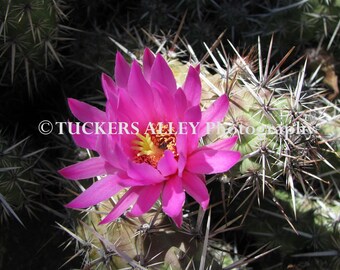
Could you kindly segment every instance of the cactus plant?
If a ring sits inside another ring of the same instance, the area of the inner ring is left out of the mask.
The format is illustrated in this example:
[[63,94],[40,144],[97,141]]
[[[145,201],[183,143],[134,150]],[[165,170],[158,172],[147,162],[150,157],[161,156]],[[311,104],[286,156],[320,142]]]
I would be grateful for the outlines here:
[[34,179],[37,179],[37,172],[35,166],[46,149],[41,149],[31,152],[26,149],[28,138],[19,141],[11,140],[4,131],[1,131],[1,136],[0,151],[1,155],[0,159],[1,175],[0,181],[1,209],[0,221],[2,224],[7,223],[9,218],[16,218],[21,224],[21,221],[17,214],[21,211],[25,211],[30,215],[34,215],[34,211],[37,207],[34,202],[34,197],[38,195],[39,189],[39,183]]
[[[338,243],[340,228],[337,220],[340,214],[340,205],[336,200],[332,201],[323,199],[317,196],[306,197],[301,194],[297,197],[296,204],[298,220],[293,220],[293,207],[289,193],[282,191],[278,191],[274,194],[277,199],[283,206],[293,225],[293,229],[286,222],[286,226],[282,224],[282,217],[280,212],[272,201],[265,201],[261,208],[253,209],[245,225],[247,234],[255,238],[255,243],[260,246],[267,243],[271,246],[281,246],[273,256],[279,256],[277,267],[282,267],[285,269],[295,266],[301,269],[338,269],[340,265],[340,252]],[[270,262],[264,262],[263,266],[270,266],[276,262],[268,260]],[[262,211],[264,207],[267,212]]]
[[[135,267],[142,269],[191,269],[202,264],[201,259],[202,254],[206,259],[203,264],[214,269],[219,269],[225,260],[233,261],[231,257],[224,251],[218,258],[211,249],[205,248],[205,239],[201,236],[202,232],[196,230],[195,226],[186,219],[182,229],[180,229],[170,223],[168,218],[160,211],[160,205],[156,204],[154,208],[148,213],[139,218],[130,219],[123,217],[115,222],[108,225],[98,225],[104,213],[112,207],[111,202],[107,202],[92,210],[88,214],[78,225],[73,231],[61,226],[62,229],[67,231],[77,243],[79,247],[78,254],[83,254],[84,258],[84,267],[87,268],[95,267],[99,269],[121,269],[128,266]],[[230,247],[221,245],[220,248],[230,249]],[[189,218],[193,221],[193,215]]]
[[[323,96],[324,89],[317,87],[319,81],[317,73],[318,69],[308,79],[305,72],[306,62],[296,78],[293,74],[284,75],[289,69],[280,70],[289,52],[275,68],[269,69],[268,65],[270,58],[271,45],[269,49],[266,65],[263,64],[261,48],[259,41],[258,50],[257,69],[253,70],[254,64],[248,58],[242,57],[237,53],[237,60],[232,62],[226,69],[221,68],[214,55],[210,52],[215,65],[215,71],[221,75],[220,83],[214,85],[216,91],[221,84],[229,95],[232,105],[229,116],[225,120],[232,128],[227,135],[237,132],[241,138],[235,149],[242,152],[243,159],[226,178],[230,186],[229,192],[235,196],[241,196],[241,199],[233,198],[229,207],[236,208],[240,212],[250,213],[249,218],[245,218],[246,231],[252,231],[260,214],[254,214],[253,202],[258,200],[259,210],[266,214],[271,222],[271,215],[281,216],[281,226],[284,219],[294,232],[294,222],[289,219],[285,212],[286,208],[279,203],[285,200],[285,207],[289,200],[288,212],[292,211],[294,217],[298,223],[297,227],[306,230],[306,225],[300,208],[303,201],[306,205],[312,199],[325,206],[331,214],[332,219],[322,218],[316,220],[318,208],[312,203],[307,208],[316,215],[313,222],[320,226],[320,230],[325,230],[333,224],[333,231],[329,233],[327,245],[323,246],[318,246],[310,256],[316,256],[317,265],[323,269],[327,269],[333,265],[338,265],[338,248],[335,240],[339,232],[339,228],[336,224],[338,213],[337,204],[333,208],[331,199],[336,199],[339,194],[335,191],[339,183],[337,176],[339,172],[339,155],[338,151],[339,135],[339,111],[335,105]],[[271,247],[282,245],[279,250],[287,255],[291,252],[299,253],[295,244],[300,238],[292,233],[290,241],[287,237],[280,243],[280,232],[270,232],[275,229],[275,224],[268,222],[266,229],[261,230],[259,236],[263,241],[264,236],[273,237]],[[261,197],[272,202],[275,211],[262,203]],[[305,257],[298,255],[291,256],[305,261],[309,260],[307,252]],[[212,134],[207,140],[211,142],[222,135]],[[222,63],[228,63],[228,58],[219,53]],[[294,246],[294,251],[290,249],[285,244]],[[288,189],[288,193],[283,191],[283,185]],[[284,194],[284,199],[280,198],[280,194]],[[236,202],[240,202],[240,206],[235,206]],[[327,257],[318,257],[322,253]],[[254,129],[249,133],[248,127]],[[251,203],[247,207],[245,201]],[[243,179],[242,184],[236,183]],[[329,260],[334,261],[328,265]]]
[[[296,78],[293,73],[285,77],[286,68],[283,73],[278,72],[284,61],[280,62],[278,66],[269,72],[269,66],[262,67],[261,50],[259,52],[258,66],[255,70],[254,54],[243,57],[239,55],[230,63],[228,59],[220,53],[221,62],[228,65],[223,69],[216,59],[212,51],[208,51],[215,65],[208,64],[209,70],[213,67],[216,73],[212,75],[203,64],[201,71],[203,85],[201,105],[208,106],[227,89],[231,104],[230,112],[224,122],[233,128],[226,132],[208,134],[203,140],[203,144],[214,142],[218,138],[233,135],[240,131],[240,126],[256,128],[253,134],[239,134],[240,139],[235,149],[242,152],[244,158],[237,168],[225,175],[215,176],[211,179],[220,179],[229,183],[232,189],[223,191],[217,205],[222,203],[231,212],[241,193],[249,194],[243,199],[252,201],[256,198],[267,197],[275,199],[284,185],[289,186],[291,207],[299,219],[299,209],[296,197],[300,188],[307,194],[312,188],[320,186],[320,172],[308,164],[324,163],[334,171],[333,165],[323,158],[319,148],[316,160],[314,149],[325,142],[331,155],[337,154],[333,149],[334,135],[330,134],[325,125],[325,119],[336,119],[336,115],[331,117],[329,108],[323,104],[328,101],[319,94],[321,90],[316,88],[312,80],[307,84],[304,67]],[[164,220],[157,207],[140,219],[131,219],[124,217],[106,227],[97,224],[109,203],[104,204],[91,210],[77,228],[72,232],[65,228],[82,247],[78,253],[86,253],[86,262],[89,267],[94,265],[116,269],[125,257],[124,265],[129,262],[139,267],[154,266],[150,260],[156,254],[156,250],[180,249],[189,256],[193,264],[197,266],[195,254],[186,253],[187,249],[171,243],[177,239],[182,239],[185,247],[187,241],[181,238],[182,231],[151,219],[156,212],[156,219]],[[217,267],[232,265],[238,265],[237,259],[230,255],[230,244],[222,241],[223,249],[228,250],[224,253],[222,261],[217,259],[216,253],[209,248],[208,258],[216,258],[212,261],[220,262]],[[153,239],[151,232],[159,232],[159,227],[162,228],[162,234],[166,234],[171,230],[176,237],[163,241],[170,241],[163,249],[157,244],[148,245],[146,239]],[[179,84],[184,80],[183,74],[187,73],[188,65],[175,59],[169,60],[169,64]],[[247,226],[253,224],[247,218],[247,213],[253,213],[252,203],[247,208],[242,201],[236,213],[244,212],[243,220]],[[184,219],[184,228],[191,228],[188,232],[190,236],[195,234],[191,224],[199,223],[199,218],[194,219],[189,213],[190,219]],[[178,269],[168,259],[166,251],[155,260],[165,267],[170,264],[173,269]],[[228,191],[235,196],[228,204],[223,198]],[[313,111],[308,109],[310,103],[317,106]],[[227,218],[216,211],[214,217]],[[254,71],[259,70],[260,80],[255,77]],[[294,127],[295,131],[286,131],[284,127]],[[138,256],[146,250],[145,244],[150,253]],[[296,83],[294,90],[286,84]],[[323,133],[313,127],[312,125],[320,126]],[[221,226],[222,234],[228,227]],[[236,183],[243,179],[247,179],[240,185]],[[273,244],[268,247],[275,249],[278,245]],[[211,233],[208,238],[211,245],[211,237],[215,234]],[[188,261],[181,269],[189,267]],[[143,248],[141,248],[140,239],[143,239]],[[139,239],[142,229],[144,237]],[[253,190],[247,193],[249,186]],[[113,245],[111,250],[107,245]],[[149,230],[143,231],[144,226]],[[130,235],[139,235],[134,238]],[[334,186],[330,180],[329,185]],[[323,196],[322,191],[318,196]]]
[[0,3],[1,7],[0,14],[1,19],[0,34],[0,41],[2,44],[0,50],[1,60],[1,84],[8,86],[13,84],[17,85],[16,89],[26,88],[30,97],[32,97],[35,90],[39,90],[39,84],[43,79],[51,79],[53,76],[50,70],[54,65],[58,65],[62,66],[62,58],[57,47],[58,41],[62,39],[60,34],[62,30],[58,28],[60,21],[67,17],[63,12],[62,1],[23,0],[2,0]]

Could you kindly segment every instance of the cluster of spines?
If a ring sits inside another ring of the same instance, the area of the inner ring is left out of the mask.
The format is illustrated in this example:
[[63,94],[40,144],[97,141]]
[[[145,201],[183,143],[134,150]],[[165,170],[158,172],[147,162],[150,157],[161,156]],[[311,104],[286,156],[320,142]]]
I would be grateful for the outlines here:
[[[6,1],[2,0],[1,3],[2,8],[0,12],[1,19],[0,32],[0,43],[1,41],[0,54],[2,59],[0,83],[7,86],[15,84],[18,84],[23,88],[27,88],[29,96],[33,97],[33,90],[37,89],[42,76],[49,77],[54,76],[48,71],[50,67],[56,64],[62,67],[62,57],[57,48],[58,42],[62,40],[62,30],[59,26],[59,23],[66,18],[60,1],[42,1],[38,0],[30,1],[22,1],[16,0]],[[20,85],[23,81],[25,85]]]
[[39,207],[35,201],[38,196],[40,191],[43,187],[39,185],[40,174],[40,170],[37,164],[40,160],[46,149],[43,148],[35,151],[30,151],[27,146],[29,139],[28,137],[21,140],[10,139],[9,135],[3,131],[0,132],[0,169],[1,173],[0,178],[0,196],[1,200],[0,209],[0,223],[4,225],[8,224],[11,219],[17,219],[15,220],[23,225],[19,215],[27,213],[30,216],[35,216],[35,212]]

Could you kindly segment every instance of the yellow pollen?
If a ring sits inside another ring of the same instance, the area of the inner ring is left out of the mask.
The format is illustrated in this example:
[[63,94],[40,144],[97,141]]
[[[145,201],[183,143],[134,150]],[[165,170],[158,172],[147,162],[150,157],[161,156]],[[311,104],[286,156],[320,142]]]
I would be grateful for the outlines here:
[[137,151],[138,151],[137,156],[148,155],[160,156],[160,158],[163,154],[163,151],[162,151],[155,145],[151,139],[151,135],[147,133],[144,137],[142,134],[139,133],[135,135],[139,138],[139,140],[135,140],[132,142],[136,145],[131,148],[133,149]]
[[145,135],[139,134],[141,133],[136,134],[137,138],[133,142],[132,149],[136,151],[134,161],[138,163],[147,163],[157,168],[158,161],[163,157],[165,150],[169,150],[174,153],[175,158],[179,158],[178,157],[176,146],[176,138],[174,130],[169,131],[169,126],[165,124],[162,128],[161,133],[152,134],[147,132]]

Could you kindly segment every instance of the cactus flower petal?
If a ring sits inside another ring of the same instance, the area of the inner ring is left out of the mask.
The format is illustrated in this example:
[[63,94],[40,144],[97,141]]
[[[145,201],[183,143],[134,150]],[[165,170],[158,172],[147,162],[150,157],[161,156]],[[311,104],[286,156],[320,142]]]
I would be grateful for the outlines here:
[[127,209],[137,201],[141,188],[139,187],[133,187],[128,190],[118,202],[111,212],[99,223],[102,224],[108,223],[116,219],[122,215]]
[[210,144],[207,146],[202,147],[197,149],[198,151],[201,149],[205,149],[222,150],[231,150],[232,148],[236,143],[238,139],[237,135],[232,137],[220,140]]
[[106,121],[106,117],[104,112],[100,110],[95,107],[83,102],[79,101],[75,99],[69,98],[68,101],[69,106],[74,116],[76,116],[80,121],[85,122],[102,122]]
[[166,119],[167,121],[174,122],[177,120],[176,106],[175,97],[169,93],[168,89],[162,85],[157,82],[153,84],[154,93],[155,94],[155,98],[154,102],[157,115],[161,116],[162,119]]
[[[98,136],[96,147],[97,147],[97,150],[100,154],[112,167],[123,170],[127,170],[128,164],[128,160],[126,156],[121,149],[120,145],[114,144],[113,145],[112,138],[113,137],[105,136]],[[107,147],[107,145],[112,145],[112,147]]]
[[116,97],[118,93],[118,89],[115,85],[114,82],[111,77],[103,73],[101,78],[102,86],[103,89],[106,97],[109,100],[113,98],[115,95]]
[[161,158],[158,164],[157,168],[161,173],[162,175],[167,176],[171,175],[176,173],[178,167],[177,162],[172,152],[168,150],[167,149],[164,153],[164,154],[163,158]]
[[161,193],[163,187],[163,183],[160,184],[152,185],[146,188],[144,188],[139,192],[139,196],[136,203],[128,214],[128,216],[133,217],[137,217],[142,215],[147,212],[148,212],[155,203],[159,197]]
[[155,58],[153,54],[150,50],[151,49],[146,48],[143,55],[143,70],[146,81],[150,83],[151,71],[151,69],[153,65]]
[[148,119],[152,120],[151,116],[155,113],[151,110],[152,108],[153,107],[149,105],[154,103],[153,102],[153,93],[150,86],[145,79],[142,73],[142,72],[141,68],[137,62],[134,62],[132,65],[129,79],[127,89],[129,93],[130,96],[133,97],[136,104],[140,109],[144,111],[145,114]]
[[224,172],[228,170],[237,163],[240,159],[240,153],[236,151],[220,151],[209,149],[204,148],[199,151],[197,151],[191,155],[188,159],[186,166],[187,170],[193,173],[202,174],[211,174]]
[[205,183],[196,175],[189,172],[184,172],[183,175],[183,187],[186,192],[199,203],[204,210],[206,210],[208,206],[209,202],[209,196],[207,188]]
[[185,195],[183,190],[181,178],[177,177],[179,176],[174,176],[167,181],[164,187],[162,195],[162,201],[163,207],[162,205],[163,210],[167,215],[171,217],[175,217],[179,215],[182,211],[183,203],[184,205]]
[[139,180],[143,183],[155,184],[164,181],[164,176],[156,169],[149,164],[145,163],[140,163],[130,162],[128,167],[127,174],[130,178],[134,179]]
[[177,227],[181,227],[183,222],[183,220],[182,209],[178,214],[178,215],[172,217],[173,220],[177,226]]
[[201,83],[200,79],[199,74],[194,67],[190,66],[185,82],[183,86],[183,90],[190,105],[191,106],[195,106],[199,105],[201,97]]
[[155,60],[151,69],[150,83],[157,82],[163,85],[168,88],[169,91],[173,93],[177,90],[176,83],[176,81],[172,72],[170,68],[163,58],[160,54],[157,54]]
[[115,78],[117,86],[123,88],[127,86],[129,76],[130,72],[130,68],[129,64],[125,61],[124,57],[118,52],[117,52],[116,56],[115,74]]
[[[74,132],[76,133],[72,134],[72,137],[74,141],[78,146],[92,150],[96,150],[96,146],[98,137],[96,134],[91,134],[90,135],[91,131],[90,129],[86,129],[87,134],[82,131],[82,129],[79,129],[79,132]],[[76,127],[74,123],[71,124],[72,127],[71,128],[72,130],[76,130]]]
[[185,94],[181,88],[180,88],[176,91],[175,96],[175,101],[177,113],[178,119],[182,119],[185,111],[188,107],[188,103]]
[[89,178],[106,174],[107,170],[107,163],[103,158],[99,157],[96,157],[71,165],[60,170],[59,171],[60,174],[66,178],[72,180],[77,180]]
[[210,122],[215,123],[221,122],[225,116],[228,110],[229,104],[229,103],[228,99],[226,95],[222,95],[205,111],[202,113],[202,117],[200,129],[198,134],[201,137],[207,134],[207,132],[208,132],[206,123]]
[[108,199],[113,196],[117,193],[124,188],[124,187],[119,184],[117,180],[119,179],[119,175],[110,175],[105,177],[99,181],[97,181],[88,188],[72,201],[66,205],[66,207],[73,208],[86,208],[97,204],[103,201]]

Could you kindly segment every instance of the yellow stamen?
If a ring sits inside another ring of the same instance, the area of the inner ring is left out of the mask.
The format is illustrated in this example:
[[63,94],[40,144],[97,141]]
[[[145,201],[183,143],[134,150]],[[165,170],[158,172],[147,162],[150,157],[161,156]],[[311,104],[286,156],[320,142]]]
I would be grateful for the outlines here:
[[138,137],[133,142],[132,149],[136,151],[135,156],[135,162],[140,163],[147,163],[157,168],[158,161],[163,157],[165,150],[169,150],[173,152],[175,158],[179,158],[178,157],[176,146],[176,138],[174,130],[173,131],[173,127],[170,134],[168,125],[163,125],[161,134],[153,134],[147,133],[143,135],[139,133],[135,135]]
[[150,135],[148,133],[144,136],[141,134],[139,133],[135,135],[141,140],[134,140],[133,142],[136,146],[131,147],[133,148],[133,149],[138,151],[137,156],[147,155],[151,155],[159,158],[163,155],[163,151],[156,146],[151,139]]

